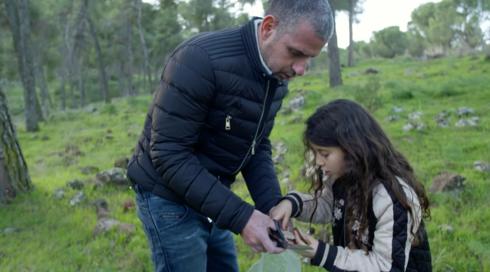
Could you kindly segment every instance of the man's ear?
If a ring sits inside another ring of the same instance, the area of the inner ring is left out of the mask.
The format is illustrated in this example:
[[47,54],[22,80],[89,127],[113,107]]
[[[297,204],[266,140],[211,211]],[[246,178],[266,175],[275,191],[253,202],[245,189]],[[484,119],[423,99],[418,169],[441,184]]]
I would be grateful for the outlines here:
[[272,15],[268,15],[264,17],[260,25],[260,34],[263,39],[266,39],[272,35],[277,28],[279,22],[277,18],[278,17],[276,17]]

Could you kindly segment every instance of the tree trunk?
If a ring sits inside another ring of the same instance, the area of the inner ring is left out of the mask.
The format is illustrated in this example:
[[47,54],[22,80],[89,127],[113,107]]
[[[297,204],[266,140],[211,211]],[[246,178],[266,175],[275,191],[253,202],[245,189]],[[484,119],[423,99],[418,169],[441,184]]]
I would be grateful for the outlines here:
[[26,123],[26,130],[30,132],[39,130],[38,121],[38,117],[36,113],[36,107],[35,72],[32,54],[30,36],[30,25],[28,4],[28,0],[4,0],[8,19],[10,26],[19,65],[19,70],[24,90],[25,117]]
[[79,92],[79,107],[82,108],[86,105],[86,95],[84,77],[84,73],[82,69],[83,65],[82,59],[80,59],[79,69],[78,74],[78,80],[77,80]]
[[40,98],[42,114],[43,117],[49,117],[50,107],[52,107],[52,102],[49,93],[45,78],[44,72],[44,68],[40,62],[39,57],[36,57],[35,69],[37,81],[39,84],[41,100]]
[[40,122],[45,121],[45,120],[42,107],[41,106],[37,93],[35,93],[35,104],[36,114],[38,122]]
[[[341,71],[339,55],[339,51],[337,42],[337,38],[336,29],[334,29],[333,35],[328,43],[328,47],[327,48],[328,52],[329,66],[329,81],[330,87],[335,87],[341,85],[342,85]],[[334,19],[335,17],[335,13],[333,10],[334,14]]]
[[129,96],[129,88],[125,79],[126,78],[125,69],[125,61],[122,59],[124,58],[120,58],[118,62],[118,69],[117,69],[119,81],[118,79],[119,90],[121,91],[121,96]]
[[133,76],[133,69],[134,61],[132,43],[132,35],[133,37],[132,30],[132,25],[129,19],[129,17],[126,24],[127,37],[126,46],[126,51],[128,59],[126,63],[127,65],[125,70],[126,74],[127,84],[129,89],[128,92],[130,96],[136,95],[136,91],[133,85],[132,74]]
[[146,80],[145,79],[143,89],[147,89],[151,95],[152,91],[152,86],[151,69],[149,63],[149,55],[148,50],[144,36],[143,28],[141,23],[142,9],[142,1],[140,0],[135,0],[137,5],[138,13],[137,19],[139,36],[140,36],[140,40],[143,52],[144,62],[144,72]]
[[[88,0],[84,0],[82,3],[74,25],[74,35],[72,47],[71,52],[70,62],[71,66],[70,71],[72,71],[71,75],[72,83],[72,89],[75,85],[80,95],[78,104],[74,95],[72,97],[72,106],[75,107],[84,105],[85,94],[84,85],[81,81],[83,77],[83,66],[82,64],[83,60],[81,54],[82,49],[84,40],[84,36],[87,13],[88,4]],[[72,94],[74,93],[72,90]]]
[[106,73],[105,64],[103,58],[99,41],[97,37],[96,29],[90,16],[87,16],[87,20],[88,22],[91,35],[94,41],[97,56],[97,60],[99,67],[99,74],[100,78],[101,88],[102,97],[105,103],[110,103],[111,101],[109,95],[107,77]]
[[0,203],[7,203],[17,195],[17,193],[27,191],[33,187],[28,173],[27,165],[25,161],[18,142],[16,136],[15,130],[12,123],[8,110],[5,96],[2,90],[0,88]]
[[63,58],[62,66],[59,70],[58,75],[60,79],[60,106],[62,111],[66,110],[67,104],[66,85],[69,84],[70,78],[70,71],[72,59],[72,53],[71,51],[72,47],[70,44],[71,39],[70,38],[70,24],[66,23],[67,17],[66,13],[62,13],[59,18],[59,23],[62,29],[62,35],[63,39],[62,40],[63,42],[61,46],[61,50]]
[[[61,71],[60,74],[60,106],[62,111],[66,110],[66,91],[65,87],[66,79],[65,71]],[[62,68],[63,70],[65,69],[63,68]]]
[[348,66],[351,67],[354,65],[353,62],[353,45],[354,47],[353,40],[353,30],[354,10],[354,0],[349,0],[349,37],[348,56]]

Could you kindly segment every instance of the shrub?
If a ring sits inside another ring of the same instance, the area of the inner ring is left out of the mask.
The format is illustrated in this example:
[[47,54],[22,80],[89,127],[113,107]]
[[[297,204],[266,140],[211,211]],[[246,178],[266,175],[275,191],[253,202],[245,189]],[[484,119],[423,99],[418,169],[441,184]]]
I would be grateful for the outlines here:
[[379,77],[375,75],[368,76],[368,81],[363,85],[357,87],[353,89],[353,93],[354,99],[363,105],[371,112],[375,112],[379,108],[380,108],[382,104],[381,99],[379,95],[379,90],[381,86],[380,82]]
[[414,86],[407,82],[391,81],[389,81],[384,84],[385,89],[391,90],[391,93],[392,99],[397,100],[408,100],[414,98],[414,94],[413,94],[412,90],[419,88],[416,86]]

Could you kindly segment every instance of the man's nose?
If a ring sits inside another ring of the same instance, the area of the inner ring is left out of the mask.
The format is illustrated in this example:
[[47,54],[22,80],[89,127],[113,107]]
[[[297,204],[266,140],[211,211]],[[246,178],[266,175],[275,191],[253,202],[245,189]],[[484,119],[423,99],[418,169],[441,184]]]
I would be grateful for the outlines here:
[[305,59],[305,60],[298,61],[294,63],[293,64],[292,68],[295,73],[295,75],[299,76],[303,76],[307,70],[308,66],[308,60]]

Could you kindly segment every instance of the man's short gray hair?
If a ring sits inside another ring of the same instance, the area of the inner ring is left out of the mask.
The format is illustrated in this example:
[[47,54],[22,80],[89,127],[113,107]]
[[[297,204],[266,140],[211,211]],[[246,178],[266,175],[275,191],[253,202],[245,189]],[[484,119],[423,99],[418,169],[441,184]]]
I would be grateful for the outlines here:
[[325,41],[328,41],[332,35],[334,30],[334,18],[332,10],[329,4],[328,0],[269,0],[269,8],[265,11],[265,16],[272,15],[276,17],[279,21],[279,31],[289,31],[300,22],[305,21],[312,25],[313,28],[317,35]]

